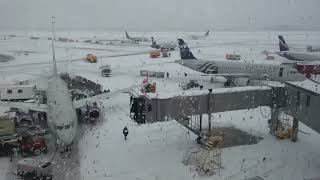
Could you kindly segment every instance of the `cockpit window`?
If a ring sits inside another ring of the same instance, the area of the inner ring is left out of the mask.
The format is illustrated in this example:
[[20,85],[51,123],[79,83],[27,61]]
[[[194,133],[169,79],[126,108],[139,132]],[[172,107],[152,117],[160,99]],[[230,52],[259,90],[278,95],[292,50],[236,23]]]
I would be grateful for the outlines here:
[[58,130],[62,130],[63,128],[63,126],[56,126],[57,131]]
[[65,125],[65,129],[70,129],[71,127],[71,125]]

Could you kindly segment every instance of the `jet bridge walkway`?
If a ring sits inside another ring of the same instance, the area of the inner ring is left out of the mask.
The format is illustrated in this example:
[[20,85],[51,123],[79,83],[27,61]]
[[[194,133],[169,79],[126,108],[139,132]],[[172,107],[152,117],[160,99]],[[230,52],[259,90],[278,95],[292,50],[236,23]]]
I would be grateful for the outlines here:
[[[281,127],[279,118],[280,111],[293,117],[292,129],[293,127],[292,141],[296,141],[298,132],[299,121],[305,124],[320,134],[320,113],[319,109],[320,101],[320,89],[317,84],[312,84],[312,81],[291,83],[286,82],[285,84],[277,83],[270,83],[259,86],[254,86],[227,88],[208,90],[201,90],[187,91],[174,94],[163,94],[159,93],[155,94],[149,93],[145,94],[137,90],[130,92],[131,96],[130,101],[131,102],[130,117],[135,121],[139,123],[149,123],[161,121],[175,120],[196,134],[201,136],[201,133],[205,133],[203,126],[203,121],[206,121],[209,133],[211,128],[211,117],[212,113],[256,108],[260,106],[269,106],[271,110],[271,117],[268,121],[271,134],[275,134],[276,130]],[[203,118],[203,114],[208,117]]]
[[[211,131],[211,114],[219,112],[239,110],[255,108],[262,106],[268,106],[274,109],[278,109],[284,106],[283,99],[285,92],[284,87],[270,86],[246,86],[248,87],[221,88],[223,89],[187,91],[182,94],[163,95],[159,94],[144,94],[139,91],[131,91],[132,104],[131,109],[131,118],[139,123],[148,123],[171,120],[173,119],[199,136],[203,131],[203,120],[202,115],[205,114],[207,115],[208,130]],[[274,118],[278,116],[274,113],[271,117]],[[279,112],[274,110],[271,112]]]

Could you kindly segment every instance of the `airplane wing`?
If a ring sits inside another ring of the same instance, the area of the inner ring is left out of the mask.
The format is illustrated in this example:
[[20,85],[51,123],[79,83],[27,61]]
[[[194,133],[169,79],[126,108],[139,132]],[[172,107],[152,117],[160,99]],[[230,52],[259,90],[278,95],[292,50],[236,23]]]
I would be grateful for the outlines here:
[[47,105],[45,104],[32,103],[18,102],[4,101],[0,101],[0,106],[14,108],[28,109],[38,111],[47,111]]
[[111,96],[108,96],[108,93],[104,93],[99,95],[98,95],[82,99],[75,101],[73,103],[74,108],[78,109],[79,108],[83,107],[84,106],[89,102],[95,102],[103,99],[107,99]]
[[90,97],[78,100],[73,102],[74,108],[80,108],[86,105],[87,103],[92,102],[96,102],[102,100],[108,99],[112,96],[118,93],[126,93],[130,91],[132,89],[136,87],[138,87],[141,85],[135,85],[128,88],[125,88],[117,90],[113,92],[102,93],[102,94]]

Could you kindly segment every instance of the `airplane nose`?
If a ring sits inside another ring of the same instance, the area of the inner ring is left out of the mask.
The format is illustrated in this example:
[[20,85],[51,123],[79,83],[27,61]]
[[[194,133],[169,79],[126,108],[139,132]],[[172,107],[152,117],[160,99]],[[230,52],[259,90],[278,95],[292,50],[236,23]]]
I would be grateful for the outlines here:
[[58,135],[59,139],[63,144],[63,145],[67,146],[71,144],[72,144],[73,141],[75,136],[75,132],[73,128],[69,128],[71,129],[64,129],[58,132]]

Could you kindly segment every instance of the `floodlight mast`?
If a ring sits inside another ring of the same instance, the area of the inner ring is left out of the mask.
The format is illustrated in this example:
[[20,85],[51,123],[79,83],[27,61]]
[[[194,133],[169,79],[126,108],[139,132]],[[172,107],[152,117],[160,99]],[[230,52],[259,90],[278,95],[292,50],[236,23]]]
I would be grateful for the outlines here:
[[54,25],[56,22],[55,23],[55,18],[56,17],[52,16],[52,46],[53,58],[53,62],[54,68],[53,66],[54,70],[54,75],[57,75],[57,67],[55,55],[54,42],[55,38],[54,29]]

